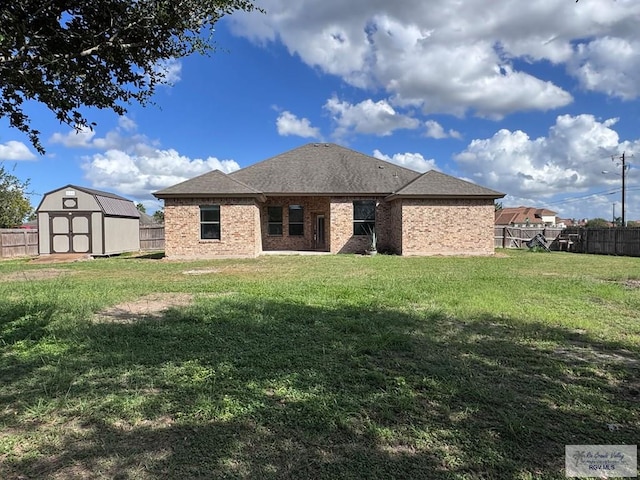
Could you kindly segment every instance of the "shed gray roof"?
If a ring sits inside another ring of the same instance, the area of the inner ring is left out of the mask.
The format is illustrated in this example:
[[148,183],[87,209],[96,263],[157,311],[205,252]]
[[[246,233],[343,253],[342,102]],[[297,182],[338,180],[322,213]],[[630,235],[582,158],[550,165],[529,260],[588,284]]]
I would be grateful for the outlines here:
[[81,191],[93,196],[104,214],[108,216],[139,218],[139,212],[132,201],[116,194],[109,192],[87,188],[70,184],[45,194],[43,198],[50,194],[63,190],[71,189]]
[[226,175],[219,171],[210,172],[154,193],[157,198],[209,196],[233,196],[242,197],[268,195],[384,195],[457,197],[470,195],[488,198],[500,198],[504,194],[434,171],[423,174],[334,144],[314,143],[302,146]]

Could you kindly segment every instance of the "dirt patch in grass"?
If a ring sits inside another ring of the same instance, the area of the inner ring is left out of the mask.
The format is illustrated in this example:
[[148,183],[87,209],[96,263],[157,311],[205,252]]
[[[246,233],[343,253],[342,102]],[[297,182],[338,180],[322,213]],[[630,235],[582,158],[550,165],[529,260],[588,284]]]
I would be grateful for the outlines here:
[[[104,322],[129,323],[141,318],[161,318],[167,310],[174,308],[187,307],[193,304],[195,300],[195,295],[188,293],[153,293],[139,298],[139,299],[121,303],[98,312],[95,316],[95,321]],[[235,292],[218,292],[198,296],[206,298],[216,298],[229,296],[237,294]]]
[[599,351],[590,346],[574,345],[569,345],[563,348],[559,348],[554,351],[555,354],[571,359],[577,362],[586,362],[596,364],[623,364],[629,366],[636,366],[640,365],[640,360],[631,352],[627,350],[611,351]]
[[253,275],[265,272],[272,273],[272,270],[267,264],[259,262],[241,263],[230,264],[211,267],[195,268],[183,271],[182,274],[194,276],[203,275],[243,275],[248,274]]
[[640,279],[634,279],[632,280],[627,280],[622,282],[622,283],[625,287],[633,289],[637,289],[640,288]]
[[122,303],[108,308],[100,312],[96,316],[96,321],[128,323],[142,317],[153,317],[160,318],[165,311],[171,308],[190,306],[194,300],[194,295],[186,293],[154,293],[142,297],[138,299]]
[[0,282],[21,281],[26,281],[45,280],[54,279],[64,275],[68,275],[72,273],[71,271],[63,269],[49,268],[48,269],[26,270],[11,273],[7,275],[0,276]]
[[188,275],[203,275],[219,273],[223,270],[219,269],[212,268],[210,269],[197,269],[184,271],[183,274]]

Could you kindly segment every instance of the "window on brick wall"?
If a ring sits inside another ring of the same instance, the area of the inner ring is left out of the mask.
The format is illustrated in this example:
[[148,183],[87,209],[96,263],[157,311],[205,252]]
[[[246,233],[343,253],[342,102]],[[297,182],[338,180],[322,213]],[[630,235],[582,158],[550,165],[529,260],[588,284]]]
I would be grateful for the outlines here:
[[273,236],[283,236],[283,210],[281,206],[272,206],[268,208],[268,235]]
[[288,211],[289,209],[289,236],[300,236],[304,235],[304,213],[302,205],[290,205]]
[[202,205],[200,208],[200,224],[201,240],[220,240],[221,236],[220,211],[220,205]]
[[353,202],[353,235],[370,235],[375,228],[375,222],[376,200],[362,200]]

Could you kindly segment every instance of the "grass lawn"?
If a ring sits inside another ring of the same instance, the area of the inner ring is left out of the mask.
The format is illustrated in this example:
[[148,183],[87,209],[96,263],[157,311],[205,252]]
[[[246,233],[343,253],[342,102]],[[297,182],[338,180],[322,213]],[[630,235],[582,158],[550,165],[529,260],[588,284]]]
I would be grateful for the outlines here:
[[566,444],[637,444],[640,437],[640,259],[573,254],[501,251],[493,258],[405,258],[390,256],[290,256],[184,263],[125,257],[61,264],[39,265],[23,260],[0,261],[0,479],[62,479],[85,478],[152,479],[238,478],[279,479],[504,479],[564,478],[564,450]]

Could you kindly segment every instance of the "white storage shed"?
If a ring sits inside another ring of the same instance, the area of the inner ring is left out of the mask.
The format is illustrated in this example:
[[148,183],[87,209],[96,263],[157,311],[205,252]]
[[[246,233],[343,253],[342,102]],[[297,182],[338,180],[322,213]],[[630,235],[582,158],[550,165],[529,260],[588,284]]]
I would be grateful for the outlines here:
[[39,254],[44,255],[52,254],[81,253],[97,256],[110,255],[140,250],[139,233],[139,213],[134,203],[126,198],[107,192],[72,185],[68,185],[56,190],[46,193],[37,209],[39,244]]

